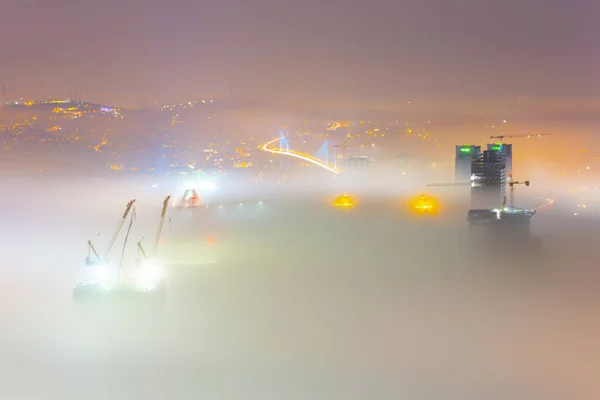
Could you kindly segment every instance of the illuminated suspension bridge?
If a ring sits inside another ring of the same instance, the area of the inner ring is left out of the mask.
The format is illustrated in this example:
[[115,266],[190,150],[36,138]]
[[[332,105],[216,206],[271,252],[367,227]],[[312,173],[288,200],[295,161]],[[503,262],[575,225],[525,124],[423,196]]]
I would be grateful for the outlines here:
[[267,143],[262,146],[262,150],[274,154],[279,154],[300,159],[336,174],[342,173],[341,169],[337,168],[336,157],[334,157],[333,163],[330,163],[328,140],[327,139],[314,155],[303,153],[290,149],[289,143],[287,138],[282,129],[278,138],[276,138]]

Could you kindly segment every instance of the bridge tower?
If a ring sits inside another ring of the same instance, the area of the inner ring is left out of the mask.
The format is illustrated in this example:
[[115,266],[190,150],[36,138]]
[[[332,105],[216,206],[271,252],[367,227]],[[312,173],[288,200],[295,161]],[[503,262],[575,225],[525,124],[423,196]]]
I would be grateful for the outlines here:
[[279,148],[288,152],[289,152],[289,143],[287,137],[287,130],[281,129],[279,133]]
[[[279,132],[279,150],[289,152],[290,148],[289,147],[289,142],[287,138],[288,133],[286,128],[281,128]],[[289,168],[290,164],[289,160],[285,160],[285,165]],[[280,162],[280,167],[284,167],[284,162],[282,159]]]
[[325,161],[328,167],[329,165],[329,147],[328,145],[329,141],[325,140],[323,144],[320,147],[314,154],[315,157]]

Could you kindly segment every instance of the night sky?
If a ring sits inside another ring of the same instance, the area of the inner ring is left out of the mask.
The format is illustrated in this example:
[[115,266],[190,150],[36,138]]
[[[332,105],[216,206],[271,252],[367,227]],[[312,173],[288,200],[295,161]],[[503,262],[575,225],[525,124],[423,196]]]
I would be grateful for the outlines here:
[[309,103],[317,99],[325,102],[351,98],[361,99],[457,96],[592,96],[599,93],[600,48],[599,1],[595,0],[305,0],[301,1],[271,0],[126,0],[83,1],[79,0],[1,0],[0,5],[0,32],[2,39],[0,62],[0,79],[6,83],[10,98],[67,97],[70,90],[82,85],[85,100],[129,106],[143,106],[210,96],[259,101]]

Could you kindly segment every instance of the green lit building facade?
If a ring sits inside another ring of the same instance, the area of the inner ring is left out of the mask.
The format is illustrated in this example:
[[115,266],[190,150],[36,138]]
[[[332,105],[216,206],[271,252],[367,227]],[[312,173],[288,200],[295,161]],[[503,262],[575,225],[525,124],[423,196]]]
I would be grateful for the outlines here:
[[504,154],[504,158],[505,162],[507,176],[513,172],[512,167],[512,144],[500,143],[493,144],[487,144],[487,150],[491,151],[495,151]]
[[455,170],[455,182],[468,182],[471,180],[472,170],[471,172],[472,162],[473,158],[477,158],[481,153],[481,146],[469,145],[456,145]]

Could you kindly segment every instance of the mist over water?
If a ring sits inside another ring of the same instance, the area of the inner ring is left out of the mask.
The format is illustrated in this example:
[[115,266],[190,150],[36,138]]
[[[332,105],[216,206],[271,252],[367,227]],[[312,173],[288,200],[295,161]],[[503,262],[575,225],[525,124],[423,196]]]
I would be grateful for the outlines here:
[[[414,216],[407,210],[408,199],[418,193],[414,184],[393,180],[391,174],[378,185],[351,187],[327,177],[312,179],[310,184],[288,183],[286,187],[241,183],[211,197],[209,207],[187,210],[169,209],[158,255],[167,270],[167,302],[160,311],[117,306],[98,311],[74,306],[71,292],[85,265],[88,238],[103,251],[128,200],[137,198],[136,219],[124,260],[131,264],[136,256],[135,243],[143,237],[144,246],[151,247],[163,198],[171,193],[176,201],[182,194],[181,185],[167,182],[152,188],[152,179],[106,177],[84,178],[4,179],[1,205],[3,253],[1,257],[2,385],[6,398],[33,399],[95,398],[268,399],[290,398],[347,399],[382,398],[455,399],[536,399],[597,398],[598,338],[600,331],[598,312],[597,225],[552,208],[535,216],[529,233],[469,231],[465,220],[468,202],[464,193],[436,191],[444,206],[438,216]],[[356,207],[348,210],[332,207],[331,200],[346,191],[356,198]],[[534,208],[544,203],[544,199],[522,195],[520,201]],[[111,256],[118,259],[122,244],[122,235]]]

